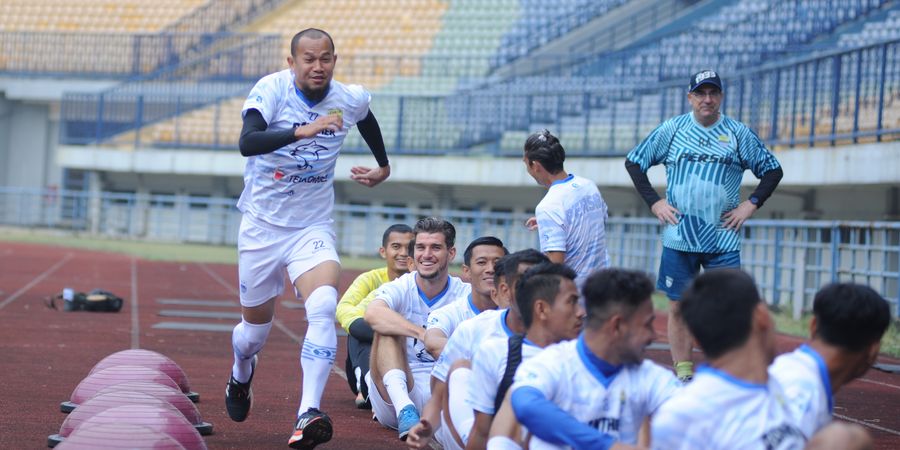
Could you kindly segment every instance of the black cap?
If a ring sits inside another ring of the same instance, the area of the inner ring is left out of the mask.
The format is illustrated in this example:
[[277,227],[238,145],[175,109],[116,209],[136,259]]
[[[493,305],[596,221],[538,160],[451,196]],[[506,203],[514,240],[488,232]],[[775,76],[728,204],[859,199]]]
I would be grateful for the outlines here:
[[700,86],[706,84],[714,85],[715,86],[722,90],[721,80],[717,73],[710,69],[705,69],[691,76],[689,92],[693,92]]

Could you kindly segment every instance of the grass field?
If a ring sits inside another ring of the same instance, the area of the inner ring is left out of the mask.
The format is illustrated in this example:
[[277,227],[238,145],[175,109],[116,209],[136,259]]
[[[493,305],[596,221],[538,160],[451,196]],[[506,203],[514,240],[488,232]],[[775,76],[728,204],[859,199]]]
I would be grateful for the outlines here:
[[[120,253],[151,260],[232,264],[237,264],[237,253],[235,246],[220,246],[139,241],[80,236],[67,232],[44,230],[26,230],[15,228],[0,228],[0,241],[24,242]],[[781,333],[804,337],[808,335],[809,316],[805,316],[799,320],[794,320],[788,312],[773,312],[778,329]],[[380,267],[384,262],[377,257],[358,257],[341,255],[341,263],[345,269],[362,271]],[[900,327],[895,320],[889,328],[882,341],[882,352],[900,358]],[[668,310],[668,301],[663,295],[654,295],[654,303],[656,308],[664,311]],[[458,274],[458,267],[450,269]]]

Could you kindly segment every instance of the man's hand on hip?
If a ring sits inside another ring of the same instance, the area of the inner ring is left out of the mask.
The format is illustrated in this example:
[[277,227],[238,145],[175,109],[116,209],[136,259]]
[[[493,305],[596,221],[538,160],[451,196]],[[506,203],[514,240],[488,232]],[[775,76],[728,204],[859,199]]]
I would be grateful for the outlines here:
[[658,218],[661,224],[670,224],[675,225],[679,222],[678,218],[681,214],[679,210],[669,204],[666,199],[661,199],[652,205],[651,210],[654,215]]
[[757,211],[758,207],[748,200],[745,200],[739,204],[736,208],[723,214],[722,218],[724,222],[723,226],[728,229],[739,230],[743,223],[747,220]]

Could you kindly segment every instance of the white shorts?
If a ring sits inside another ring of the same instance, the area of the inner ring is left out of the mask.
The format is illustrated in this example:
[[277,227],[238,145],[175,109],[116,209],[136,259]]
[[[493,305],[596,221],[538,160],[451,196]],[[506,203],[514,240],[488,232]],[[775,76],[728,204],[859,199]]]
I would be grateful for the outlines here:
[[[468,390],[473,373],[470,368],[460,367],[451,372],[447,383],[448,397],[448,408],[456,433],[465,445],[475,420],[474,411],[466,400]],[[444,411],[441,411],[441,424],[435,433],[435,439],[447,450],[462,450],[454,438],[446,419]]]
[[286,268],[292,284],[305,272],[326,261],[340,262],[336,249],[336,236],[330,224],[313,225],[305,228],[292,228],[273,225],[244,214],[241,222],[238,240],[238,257],[240,292],[240,299],[242,306],[249,307],[259,306],[269,300],[282,294],[284,290],[284,269]]
[[[365,377],[369,392],[369,398],[372,405],[372,409],[379,423],[386,427],[397,429],[398,425],[397,412],[391,402],[382,398],[371,377],[371,370]],[[430,384],[431,370],[427,371],[419,371],[413,372],[414,382],[414,386],[412,390],[409,394],[410,398],[417,409],[421,413],[425,405],[431,397]]]

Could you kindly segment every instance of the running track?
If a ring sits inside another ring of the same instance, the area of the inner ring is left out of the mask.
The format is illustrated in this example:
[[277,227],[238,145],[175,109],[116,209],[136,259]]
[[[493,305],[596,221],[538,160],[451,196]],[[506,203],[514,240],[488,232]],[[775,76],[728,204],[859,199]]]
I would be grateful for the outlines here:
[[[254,406],[246,423],[231,423],[224,410],[223,393],[231,364],[230,333],[219,331],[188,331],[153,327],[165,322],[191,322],[222,328],[234,325],[235,319],[167,317],[160,315],[185,310],[215,313],[238,313],[237,306],[188,306],[159,303],[163,299],[226,300],[236,302],[236,267],[228,265],[145,261],[122,255],[29,244],[0,242],[0,354],[3,358],[0,409],[0,448],[45,448],[47,435],[56,433],[65,416],[59,410],[59,402],[67,400],[73,389],[99,360],[111,353],[128,348],[142,348],[161,352],[176,361],[187,373],[192,389],[202,397],[198,407],[205,421],[214,424],[215,433],[205,438],[210,449],[284,448],[294,422],[300,384],[299,343],[305,331],[304,311],[279,305],[275,328],[262,355],[254,383]],[[876,449],[900,449],[900,377],[872,370],[863,378],[844,388],[837,396],[835,413],[840,417],[866,426],[876,439]],[[322,448],[359,450],[403,448],[395,433],[379,426],[368,411],[357,410],[345,380],[335,371],[330,378],[322,405],[335,422],[335,438]],[[64,286],[84,291],[99,287],[116,293],[126,299],[125,307],[117,314],[91,313],[67,313],[46,308],[43,299],[61,291]],[[779,340],[780,351],[788,351],[801,341],[782,335]],[[668,351],[650,351],[648,355],[662,364],[668,360]],[[339,338],[338,367],[342,367],[346,349],[344,338]],[[345,273],[340,283],[343,290],[355,274]],[[663,337],[665,322],[659,317],[656,324]],[[887,357],[881,362],[898,363]]]

